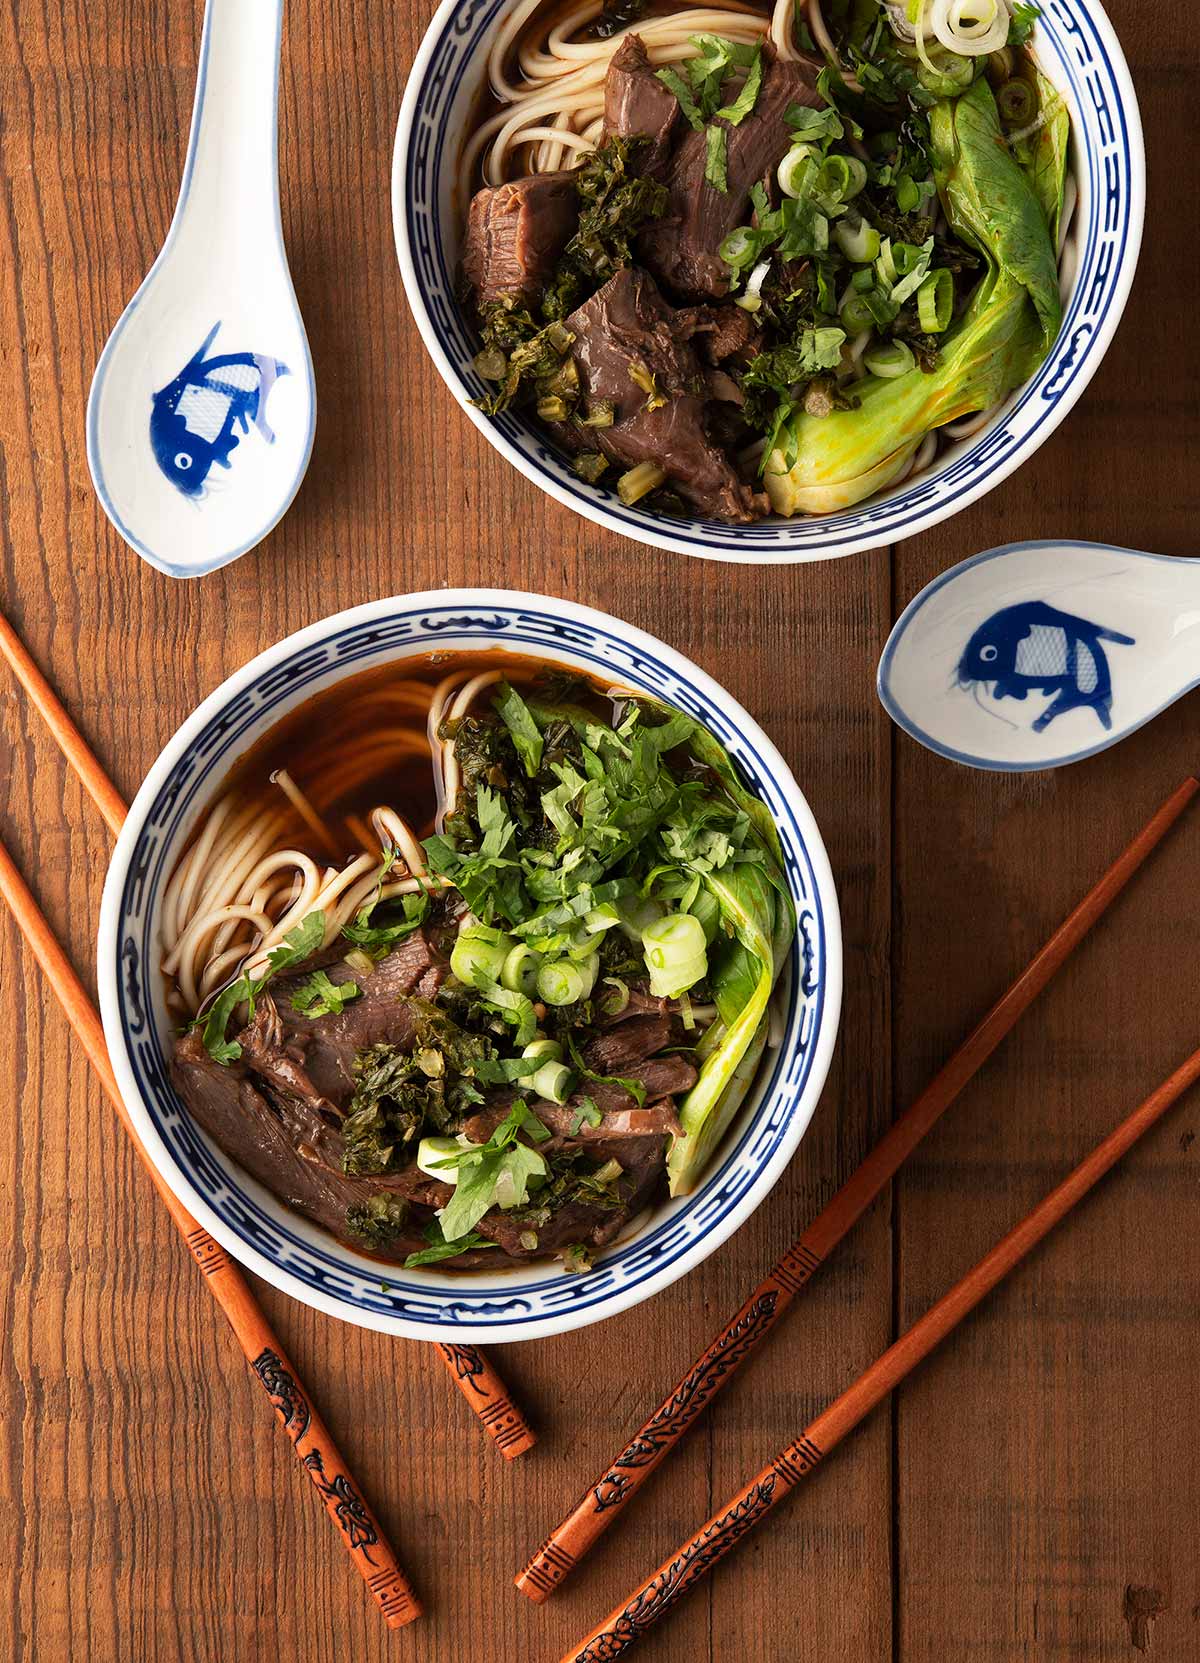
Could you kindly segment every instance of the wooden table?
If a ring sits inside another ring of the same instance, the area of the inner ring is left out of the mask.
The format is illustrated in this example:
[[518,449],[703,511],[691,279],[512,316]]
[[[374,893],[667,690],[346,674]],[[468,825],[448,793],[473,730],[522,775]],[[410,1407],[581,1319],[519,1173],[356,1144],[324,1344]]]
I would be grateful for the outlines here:
[[[919,1313],[1200,1038],[1196,964],[1200,822],[1192,815],[837,1256],[778,1335],[571,1586],[543,1610],[520,1599],[509,1578],[587,1480],[1160,800],[1197,762],[1194,699],[1119,749],[1057,774],[1009,779],[939,762],[894,731],[873,695],[874,663],[896,610],[937,571],[968,552],[1014,538],[1066,534],[1192,555],[1197,517],[1197,13],[1182,0],[1111,0],[1144,106],[1151,172],[1149,236],[1118,341],[1068,424],[1000,491],[917,543],[828,565],[734,571],[619,543],[556,506],[500,461],[455,408],[424,354],[400,291],[388,211],[389,154],[401,87],[432,1],[291,0],[282,77],[284,224],[321,390],[316,450],[305,487],[281,528],[254,554],[196,585],[161,577],[126,551],[97,508],[86,470],[82,416],[102,341],[160,245],[174,202],[192,94],[200,5],[13,0],[0,15],[0,509],[3,515],[3,603],[126,795],[200,696],[264,645],[323,614],[377,595],[447,583],[514,584],[593,603],[663,636],[717,675],[769,730],[793,766],[825,834],[842,900],[847,993],[837,1060],[811,1133],[767,1206],[674,1292],[598,1328],[495,1354],[543,1435],[532,1456],[506,1467],[422,1348],[333,1323],[263,1288],[263,1300],[428,1601],[426,1621],[390,1639],[355,1578],[10,923],[0,920],[3,1141],[3,1657],[12,1661],[422,1659],[549,1663]],[[642,1648],[662,1660],[966,1663],[1125,1657],[1135,1645],[1173,1663],[1200,1655],[1200,1101],[1193,1095],[911,1383]],[[0,798],[4,835],[87,975],[109,843],[24,698],[0,675]]]

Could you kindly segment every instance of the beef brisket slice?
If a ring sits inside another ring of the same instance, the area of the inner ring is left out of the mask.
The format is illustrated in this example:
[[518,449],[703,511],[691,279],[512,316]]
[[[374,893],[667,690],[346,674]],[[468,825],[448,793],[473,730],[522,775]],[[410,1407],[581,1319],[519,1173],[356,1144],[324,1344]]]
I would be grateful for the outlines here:
[[660,281],[681,295],[691,298],[720,298],[728,293],[729,273],[716,252],[732,230],[749,223],[752,211],[749,193],[754,183],[771,178],[791,144],[792,134],[783,117],[792,103],[820,109],[824,102],[815,88],[821,64],[809,59],[780,60],[769,45],[763,47],[763,77],[755,109],[736,126],[718,122],[726,131],[727,191],[722,192],[705,179],[707,134],[688,129],[675,149],[663,177],[671,198],[665,217],[645,228],[639,240],[640,257]]
[[[342,961],[330,966],[326,972],[335,984],[354,979],[362,992],[335,1015],[307,1017],[295,1009],[291,996],[306,979],[305,973],[271,982],[270,994],[278,1019],[277,1037],[289,1063],[303,1070],[316,1097],[344,1109],[354,1089],[353,1065],[357,1052],[385,1042],[403,1051],[412,1048],[416,1021],[407,1001],[411,995],[433,997],[446,966],[423,930],[417,930],[386,956],[367,975]],[[255,1069],[266,1072],[267,1058],[253,1040],[247,1058]]]
[[636,170],[642,175],[660,179],[670,157],[672,136],[679,113],[679,106],[675,97],[656,76],[640,36],[627,35],[610,62],[605,81],[605,134],[624,138],[643,137],[648,141],[646,149],[639,151],[635,159]]
[[[587,442],[627,469],[646,460],[659,463],[676,490],[703,514],[729,523],[749,523],[767,511],[767,501],[741,482],[724,453],[710,440],[704,426],[705,388],[702,370],[688,339],[694,325],[690,314],[682,319],[664,299],[651,279],[641,270],[627,269],[620,271],[567,320],[585,408],[600,399],[613,403],[614,419],[611,427],[587,429]],[[631,365],[654,377],[655,399],[630,376]],[[579,430],[562,423],[556,428],[573,448],[581,444]]]
[[478,191],[470,204],[463,267],[481,311],[506,293],[531,298],[543,287],[577,224],[578,204],[573,173],[563,172],[528,177]]

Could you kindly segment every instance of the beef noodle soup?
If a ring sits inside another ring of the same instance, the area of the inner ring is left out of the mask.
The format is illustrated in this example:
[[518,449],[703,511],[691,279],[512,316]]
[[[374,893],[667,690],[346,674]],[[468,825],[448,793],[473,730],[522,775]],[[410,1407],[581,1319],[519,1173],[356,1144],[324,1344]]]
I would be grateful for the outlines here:
[[213,1141],[284,1202],[364,1252],[408,1266],[492,1267],[551,1256],[582,1269],[657,1199],[694,1188],[744,1100],[772,1034],[772,997],[795,927],[775,827],[763,804],[744,789],[721,745],[688,715],[532,660],[493,653],[433,655],[351,678],[297,710],[250,751],[200,825],[163,894],[162,945],[168,1004],[181,1023],[170,1070],[181,1097]]
[[928,467],[942,442],[968,437],[1042,363],[1061,326],[1059,265],[1074,202],[1067,108],[1027,48],[1035,7],[1002,0],[781,0],[777,5],[653,6],[645,0],[589,0],[565,6],[518,0],[497,35],[488,64],[493,100],[463,150],[464,274],[482,345],[475,364],[492,389],[479,403],[488,414],[518,407],[543,422],[585,481],[615,486],[623,502],[733,523],[841,510]]

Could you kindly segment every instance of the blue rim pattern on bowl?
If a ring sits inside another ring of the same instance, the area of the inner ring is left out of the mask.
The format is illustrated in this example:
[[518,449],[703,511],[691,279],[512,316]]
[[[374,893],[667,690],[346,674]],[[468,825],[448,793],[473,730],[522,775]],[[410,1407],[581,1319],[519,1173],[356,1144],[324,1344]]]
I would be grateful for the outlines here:
[[[1063,419],[1097,368],[1127,297],[1140,243],[1144,202],[1144,165],[1140,123],[1125,61],[1107,19],[1085,0],[1044,0],[1036,41],[1040,58],[1068,86],[1076,127],[1075,156],[1087,164],[1087,222],[1079,238],[1081,257],[1058,341],[1037,374],[977,437],[961,443],[938,470],[861,507],[835,515],[733,528],[714,521],[679,522],[623,506],[613,489],[584,486],[533,425],[511,414],[488,419],[468,403],[486,390],[472,363],[476,347],[454,296],[454,274],[442,235],[440,204],[447,198],[444,171],[456,165],[461,129],[446,119],[509,0],[444,0],[413,66],[398,126],[393,174],[393,210],[398,249],[411,306],[436,364],[455,396],[498,449],[559,501],[627,536],[677,551],[733,561],[782,562],[829,557],[881,546],[920,531],[959,510],[1005,478]],[[1077,142],[1082,121],[1088,143]]]
[[[811,1115],[831,1050],[840,997],[840,977],[829,959],[830,922],[837,938],[836,904],[820,838],[777,783],[787,771],[774,749],[740,731],[738,706],[715,704],[704,676],[635,630],[619,636],[595,612],[492,592],[482,606],[417,596],[343,615],[302,633],[289,655],[260,669],[253,664],[198,712],[186,745],[155,788],[121,872],[119,857],[106,892],[100,942],[111,941],[102,1001],[119,1078],[153,1156],[183,1201],[230,1252],[310,1303],[366,1325],[432,1338],[518,1338],[535,1323],[575,1326],[645,1297],[711,1252],[737,1225],[735,1211],[751,1188],[774,1183]],[[190,826],[248,740],[316,681],[430,646],[431,640],[455,647],[502,645],[550,655],[556,651],[659,695],[704,720],[730,750],[750,785],[761,794],[779,823],[787,874],[805,927],[793,950],[784,1039],[738,1138],[700,1189],[581,1276],[531,1266],[530,1279],[506,1295],[504,1273],[474,1279],[409,1273],[363,1259],[283,1208],[215,1150],[183,1109],[169,1082],[160,1021],[150,1014],[162,1005],[154,935],[159,897]]]

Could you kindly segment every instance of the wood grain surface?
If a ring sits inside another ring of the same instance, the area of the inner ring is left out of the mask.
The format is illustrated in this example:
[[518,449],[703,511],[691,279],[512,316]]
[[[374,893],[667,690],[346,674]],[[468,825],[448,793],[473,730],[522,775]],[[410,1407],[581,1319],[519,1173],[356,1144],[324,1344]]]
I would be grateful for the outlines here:
[[[440,1663],[550,1663],[846,1384],[1199,1041],[1200,823],[1184,824],[813,1285],[803,1304],[562,1594],[535,1609],[510,1579],[595,1467],[669,1384],[1198,756],[1195,698],[1114,751],[1060,773],[1025,779],[975,774],[935,759],[892,730],[873,696],[874,663],[897,608],[955,558],[1011,538],[1070,534],[1191,556],[1199,507],[1195,282],[1200,161],[1195,72],[1200,26],[1185,0],[1110,0],[1142,100],[1151,178],[1147,241],[1126,319],[1098,376],[1066,424],[1004,489],[917,542],[827,565],[736,572],[618,542],[557,507],[503,464],[450,403],[408,317],[391,243],[387,185],[395,111],[432,0],[291,0],[284,45],[281,154],[285,231],[315,361],[321,404],[313,466],[288,518],[256,553],[196,585],[163,578],[126,551],[94,502],[83,449],[85,393],[100,346],[163,240],[181,170],[201,16],[196,0],[4,0],[0,19],[0,598],[126,796],[196,701],[265,644],[341,606],[405,589],[478,582],[528,587],[598,605],[659,634],[717,675],[766,727],[793,766],[827,839],[843,906],[847,991],[839,1053],[814,1126],[776,1192],[732,1242],[670,1293],[600,1327],[495,1354],[543,1436],[528,1460],[500,1463],[425,1349],[336,1324],[261,1287],[262,1299],[419,1588],[428,1616],[390,1636],[363,1595],[68,1033],[8,920],[1,920],[0,1437],[0,1658],[29,1663],[436,1660]],[[862,1432],[642,1648],[665,1663],[1013,1663],[1014,1659],[1200,1658],[1200,1103],[1193,1095]],[[5,838],[88,982],[109,837],[14,685],[0,676],[0,814]]]

